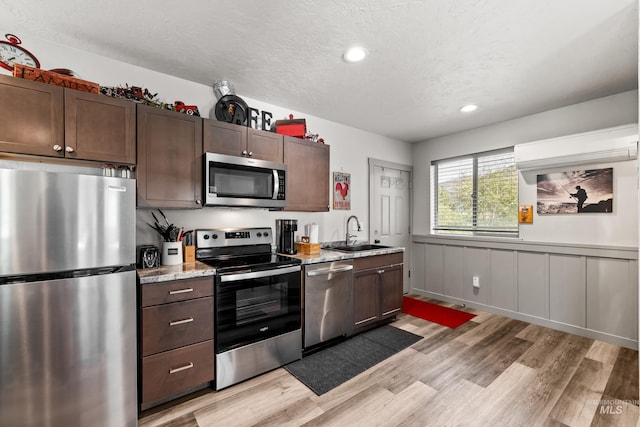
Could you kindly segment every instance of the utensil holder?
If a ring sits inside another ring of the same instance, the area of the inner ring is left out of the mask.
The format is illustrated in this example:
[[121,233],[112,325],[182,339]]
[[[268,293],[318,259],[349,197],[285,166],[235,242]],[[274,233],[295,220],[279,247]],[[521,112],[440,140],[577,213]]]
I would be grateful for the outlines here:
[[162,251],[162,255],[161,259],[162,265],[175,265],[182,264],[183,260],[183,253],[182,242],[163,242]]

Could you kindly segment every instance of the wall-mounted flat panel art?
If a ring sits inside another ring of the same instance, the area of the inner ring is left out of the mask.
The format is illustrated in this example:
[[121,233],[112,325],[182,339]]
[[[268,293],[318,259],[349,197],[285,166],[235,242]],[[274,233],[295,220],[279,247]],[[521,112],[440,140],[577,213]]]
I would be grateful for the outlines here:
[[518,222],[521,223],[532,223],[533,221],[533,209],[532,205],[519,205],[518,212]]
[[537,175],[537,214],[603,213],[613,213],[613,168],[603,168]]
[[351,210],[351,190],[350,173],[342,172],[333,172],[334,183],[333,200],[333,210]]

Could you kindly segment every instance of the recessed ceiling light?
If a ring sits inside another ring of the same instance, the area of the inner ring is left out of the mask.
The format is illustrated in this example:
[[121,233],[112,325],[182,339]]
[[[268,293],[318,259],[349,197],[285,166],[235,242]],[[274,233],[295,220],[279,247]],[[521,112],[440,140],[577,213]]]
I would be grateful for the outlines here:
[[345,51],[343,58],[346,62],[353,63],[361,61],[367,56],[367,51],[363,48],[358,46],[354,46]]
[[475,111],[478,107],[477,105],[473,104],[468,104],[463,106],[458,110],[461,112],[466,113]]

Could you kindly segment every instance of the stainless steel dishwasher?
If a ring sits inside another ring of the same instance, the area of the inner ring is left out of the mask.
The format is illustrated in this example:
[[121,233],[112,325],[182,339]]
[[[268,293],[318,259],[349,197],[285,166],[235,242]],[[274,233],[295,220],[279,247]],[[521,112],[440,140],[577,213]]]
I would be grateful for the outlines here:
[[352,316],[352,274],[353,264],[351,260],[305,265],[304,296],[304,347],[307,348],[334,338],[347,334],[351,330]]

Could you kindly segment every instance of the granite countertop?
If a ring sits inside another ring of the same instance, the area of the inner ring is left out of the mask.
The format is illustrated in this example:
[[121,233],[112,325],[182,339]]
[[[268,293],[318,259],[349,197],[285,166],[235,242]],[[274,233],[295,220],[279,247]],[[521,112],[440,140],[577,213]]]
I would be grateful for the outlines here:
[[311,255],[303,254],[290,255],[282,254],[283,255],[301,260],[302,264],[310,264],[343,260],[380,255],[400,252],[404,252],[405,248],[403,247],[388,247],[390,248],[385,248],[366,250],[354,252],[346,252],[330,249],[332,248],[325,248],[321,249],[320,253]]
[[168,266],[161,266],[156,268],[140,269],[136,270],[141,284],[155,283],[168,281],[209,276],[214,276],[216,272],[215,268],[201,262],[198,261],[194,262]]
[[[157,283],[175,280],[212,276],[216,274],[216,269],[202,262],[196,261],[196,262],[146,269],[138,269],[137,274],[141,284]],[[404,252],[404,247],[390,247],[388,248],[375,249],[353,252],[345,252],[334,250],[327,248],[321,249],[320,253],[311,255],[301,254],[292,255],[280,254],[300,260],[302,264],[311,264],[343,260],[401,252]]]

